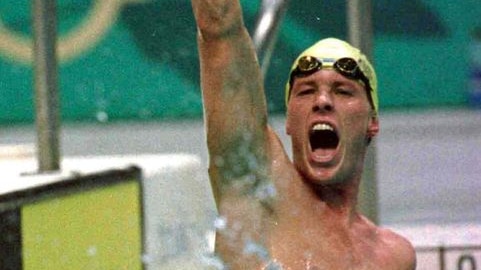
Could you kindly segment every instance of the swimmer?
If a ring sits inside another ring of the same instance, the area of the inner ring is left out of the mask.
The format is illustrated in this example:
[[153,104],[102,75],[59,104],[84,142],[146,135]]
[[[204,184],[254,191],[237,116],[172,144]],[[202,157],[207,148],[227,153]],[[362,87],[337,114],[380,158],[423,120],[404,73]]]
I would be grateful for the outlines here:
[[198,45],[200,57],[202,90],[209,157],[209,174],[218,211],[225,223],[218,231],[216,239],[216,252],[229,269],[386,269],[399,270],[415,269],[415,253],[411,244],[401,236],[375,225],[356,211],[357,197],[366,153],[370,141],[377,135],[379,128],[376,74],[365,56],[345,42],[331,38],[322,40],[306,50],[295,60],[287,80],[285,92],[287,109],[285,130],[292,140],[292,162],[278,137],[268,124],[266,101],[261,73],[253,43],[244,25],[241,7],[238,0],[191,0],[198,29]]

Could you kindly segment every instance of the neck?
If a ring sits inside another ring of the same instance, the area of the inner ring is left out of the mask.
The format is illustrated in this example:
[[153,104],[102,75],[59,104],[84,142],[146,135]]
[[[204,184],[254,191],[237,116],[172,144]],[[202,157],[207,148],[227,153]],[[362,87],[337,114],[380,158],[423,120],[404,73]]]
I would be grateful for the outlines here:
[[304,181],[294,181],[283,191],[284,203],[283,209],[288,211],[283,211],[283,213],[289,216],[301,214],[305,218],[312,218],[316,219],[320,218],[324,220],[327,218],[332,219],[336,219],[347,225],[353,224],[357,216],[357,197],[360,180],[360,178],[341,184],[329,184],[317,185],[309,184]]
[[315,196],[314,198],[321,202],[325,203],[326,207],[326,212],[328,211],[334,214],[339,214],[350,220],[356,216],[357,202],[357,197],[359,186],[359,180],[357,179],[354,181],[350,181],[349,183],[337,184],[330,184],[314,186],[310,186]]

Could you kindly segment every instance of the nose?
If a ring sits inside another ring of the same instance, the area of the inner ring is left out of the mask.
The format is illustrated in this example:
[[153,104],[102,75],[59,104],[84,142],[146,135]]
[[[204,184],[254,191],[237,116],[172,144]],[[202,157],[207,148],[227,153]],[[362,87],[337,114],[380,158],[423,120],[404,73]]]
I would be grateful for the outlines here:
[[329,112],[333,111],[334,107],[330,94],[325,91],[323,91],[317,95],[314,103],[313,110],[315,112]]

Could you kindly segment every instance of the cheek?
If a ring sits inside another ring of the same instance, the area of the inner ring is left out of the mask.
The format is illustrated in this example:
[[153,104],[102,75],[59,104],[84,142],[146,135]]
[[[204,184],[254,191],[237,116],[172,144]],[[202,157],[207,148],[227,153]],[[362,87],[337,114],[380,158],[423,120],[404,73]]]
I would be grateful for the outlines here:
[[348,132],[353,134],[353,136],[356,134],[361,137],[365,137],[368,130],[368,128],[371,118],[370,113],[368,109],[361,109],[357,110],[352,110],[344,119],[345,128],[348,130],[357,131],[355,132]]
[[305,113],[300,111],[298,108],[296,108],[294,104],[291,104],[288,108],[286,115],[286,133],[291,136],[293,132],[299,128],[297,127],[301,124],[301,120],[305,117]]

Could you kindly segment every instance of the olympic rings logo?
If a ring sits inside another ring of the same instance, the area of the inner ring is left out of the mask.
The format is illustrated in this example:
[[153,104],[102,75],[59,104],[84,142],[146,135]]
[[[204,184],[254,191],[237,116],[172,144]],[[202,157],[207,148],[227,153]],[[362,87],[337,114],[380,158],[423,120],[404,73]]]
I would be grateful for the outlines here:
[[[123,5],[130,3],[142,3],[150,0],[95,0],[93,6],[86,16],[77,27],[64,36],[59,36],[57,44],[57,57],[60,63],[67,62],[77,57],[95,46],[112,26],[117,19]],[[33,61],[33,42],[31,38],[25,36],[11,31],[4,26],[0,17],[0,54],[15,61],[25,64],[31,64]]]

